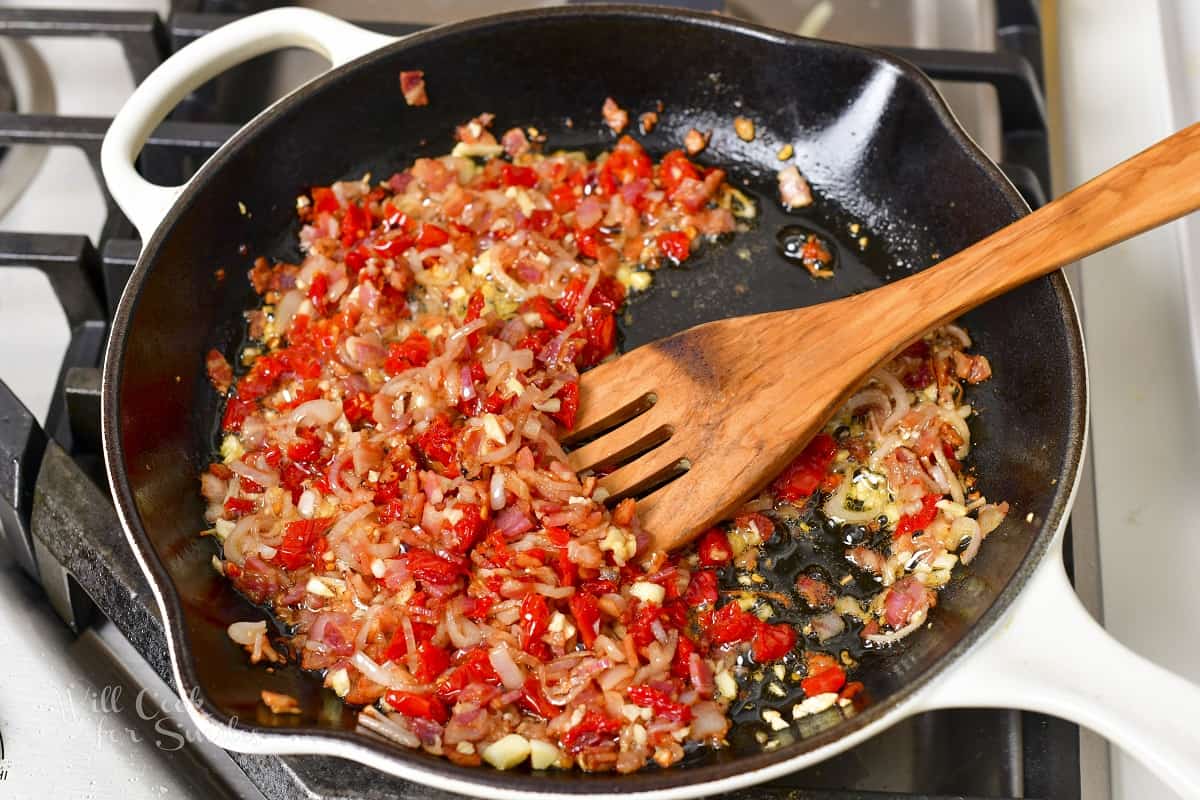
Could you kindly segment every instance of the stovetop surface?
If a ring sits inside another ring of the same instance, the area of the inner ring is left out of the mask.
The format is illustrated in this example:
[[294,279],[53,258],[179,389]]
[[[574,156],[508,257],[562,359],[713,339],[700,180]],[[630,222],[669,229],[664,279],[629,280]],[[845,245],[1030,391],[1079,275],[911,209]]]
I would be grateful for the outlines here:
[[[138,252],[132,229],[99,193],[98,142],[127,87],[118,81],[97,93],[58,90],[58,116],[0,112],[0,144],[54,143],[73,157],[45,163],[59,193],[34,205],[19,202],[0,218],[0,330],[17,332],[0,344],[0,378],[14,386],[62,448],[50,444],[41,467],[54,477],[55,496],[33,509],[37,569],[19,558],[0,567],[0,619],[22,619],[21,626],[0,626],[0,648],[13,652],[12,675],[39,676],[28,698],[12,690],[0,692],[0,788],[42,796],[432,797],[428,791],[331,758],[230,755],[196,738],[166,683],[165,645],[145,585],[125,545],[103,489],[98,456],[97,366],[106,321]],[[1049,159],[1040,83],[1037,16],[1028,2],[966,2],[943,14],[922,3],[746,1],[727,11],[791,31],[890,46],[939,79],[961,120],[1035,206],[1044,200],[1049,184]],[[876,797],[1078,797],[1081,765],[1078,728],[1058,720],[1021,712],[966,710],[920,715],[838,757],[742,796],[801,796],[831,800]],[[228,18],[210,12],[246,11],[247,3],[179,3],[165,25],[155,13],[47,12],[22,8],[0,8],[0,31],[21,37],[53,33],[46,46],[58,87],[91,86],[83,59],[69,57],[83,36],[103,43],[133,86],[166,54]],[[141,164],[149,177],[177,183],[263,104],[306,78],[317,67],[309,58],[290,54],[266,60],[189,98],[157,133]],[[455,2],[404,4],[405,21],[422,24],[530,3]],[[353,19],[379,18],[376,3],[310,3]],[[416,25],[390,23],[388,32],[410,31]],[[54,611],[71,621],[78,633],[55,621]],[[1094,569],[1084,545],[1080,569]]]

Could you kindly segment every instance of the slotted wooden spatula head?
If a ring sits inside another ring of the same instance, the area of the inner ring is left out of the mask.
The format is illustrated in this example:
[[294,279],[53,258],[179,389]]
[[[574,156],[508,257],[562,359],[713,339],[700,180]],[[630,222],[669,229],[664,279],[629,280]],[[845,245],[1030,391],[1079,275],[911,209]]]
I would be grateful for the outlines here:
[[809,308],[724,320],[699,326],[651,344],[599,366],[581,378],[578,422],[572,441],[586,441],[569,455],[575,470],[615,467],[599,483],[616,498],[636,496],[641,520],[656,549],[675,549],[741,506],[779,472],[873,368],[931,328],[1021,284],[1200,207],[1200,125],[1194,124],[934,267],[877,290]]
[[[642,526],[652,535],[654,548],[671,549],[682,545],[710,525],[737,510],[790,461],[847,396],[850,390],[886,353],[862,345],[859,333],[831,326],[844,326],[858,297],[810,308],[724,320],[702,325],[642,347],[582,375],[577,425],[567,443],[579,443],[569,456],[572,468],[608,473],[598,482],[613,498],[636,497]],[[838,347],[848,333],[854,347]]]

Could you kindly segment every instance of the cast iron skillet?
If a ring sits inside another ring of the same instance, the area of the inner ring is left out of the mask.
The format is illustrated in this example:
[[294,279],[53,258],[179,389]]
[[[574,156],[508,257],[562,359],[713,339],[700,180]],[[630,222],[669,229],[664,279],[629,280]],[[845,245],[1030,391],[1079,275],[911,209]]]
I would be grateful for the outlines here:
[[[109,186],[147,242],[118,310],[107,353],[103,391],[105,450],[119,512],[164,612],[174,670],[190,711],[207,735],[232,750],[332,753],[452,790],[495,796],[520,792],[693,794],[744,785],[825,758],[918,709],[955,702],[985,705],[1027,700],[983,696],[928,699],[930,681],[945,685],[965,653],[992,627],[1055,544],[1072,496],[1085,436],[1086,377],[1078,318],[1061,274],[1030,284],[968,315],[964,323],[993,364],[995,379],[975,389],[974,460],[988,497],[1008,500],[1014,510],[967,573],[944,590],[930,627],[894,651],[867,657],[858,676],[867,686],[868,707],[844,722],[811,728],[791,744],[766,753],[752,736],[735,731],[730,749],[691,756],[684,766],[623,776],[459,768],[443,760],[379,743],[352,731],[354,715],[300,670],[252,668],[224,631],[231,622],[264,616],[212,570],[213,543],[195,535],[204,526],[197,477],[212,451],[220,401],[204,378],[203,354],[214,345],[232,358],[244,333],[242,312],[257,300],[244,276],[255,255],[296,258],[294,198],[309,186],[369,172],[383,177],[419,156],[448,152],[454,127],[482,111],[495,112],[497,131],[515,124],[535,126],[548,134],[551,147],[599,149],[615,138],[601,123],[598,107],[610,94],[634,115],[664,102],[660,125],[641,141],[656,155],[677,146],[688,127],[714,130],[703,161],[727,167],[733,181],[755,193],[762,211],[754,231],[705,250],[684,269],[663,271],[650,292],[632,302],[623,340],[627,348],[711,319],[817,303],[902,277],[968,245],[1027,212],[1019,195],[958,127],[929,81],[907,63],[869,50],[797,38],[717,17],[641,8],[591,7],[510,14],[433,29],[395,42],[312,12],[280,9],[229,26],[186,48],[146,81],[116,121],[104,147]],[[148,130],[189,88],[251,55],[294,43],[325,52],[340,66],[296,91],[240,130],[184,188],[152,187],[129,167]],[[817,282],[778,254],[775,236],[787,224],[819,232],[836,245],[836,279]],[[815,188],[817,203],[800,213],[785,214],[775,201],[776,152],[784,142],[795,145],[796,162]],[[396,82],[400,69],[424,69],[431,99],[428,107],[407,108]],[[302,716],[265,717],[258,698],[262,688],[298,696]],[[759,136],[748,144],[735,137],[730,120],[739,113],[754,118]]]

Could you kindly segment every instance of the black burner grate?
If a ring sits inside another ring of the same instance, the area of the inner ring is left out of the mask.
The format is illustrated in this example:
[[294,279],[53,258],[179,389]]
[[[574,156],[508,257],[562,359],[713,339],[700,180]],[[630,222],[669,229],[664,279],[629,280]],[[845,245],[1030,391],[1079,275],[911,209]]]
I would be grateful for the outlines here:
[[[104,487],[99,454],[99,360],[111,314],[139,253],[133,230],[106,194],[109,213],[97,248],[83,236],[0,234],[0,266],[34,267],[46,273],[69,321],[71,338],[47,421],[48,438],[8,388],[0,386],[0,522],[20,563],[42,583],[51,602],[68,623],[79,630],[98,613],[115,623],[156,672],[170,683],[163,632],[147,586],[127,546]],[[923,714],[823,764],[736,796],[770,799],[801,796],[815,800],[864,800],[888,797],[1077,798],[1080,794],[1079,728],[1041,715],[999,710],[966,710]],[[1004,150],[1002,168],[1034,208],[1046,202],[1050,164],[1041,76],[1041,38],[1035,4],[1028,0],[995,0],[998,25],[996,52],[889,48],[936,79],[992,84],[999,101]],[[167,53],[229,21],[232,15],[203,12],[199,0],[180,2],[167,25],[149,13],[0,9],[0,36],[103,36],[119,40],[136,80],[144,79]],[[152,136],[140,162],[143,172],[152,179],[177,184],[236,130],[235,123],[266,103],[245,89],[268,84],[251,73],[271,68],[260,58],[224,79],[240,91],[223,91],[219,79],[188,99]],[[342,760],[318,757],[229,754],[267,798],[450,798]],[[0,146],[22,143],[75,147],[86,153],[100,184],[99,149],[108,119],[0,113]],[[420,26],[391,23],[367,25],[384,33],[407,34]],[[715,0],[693,0],[675,4],[712,9]]]

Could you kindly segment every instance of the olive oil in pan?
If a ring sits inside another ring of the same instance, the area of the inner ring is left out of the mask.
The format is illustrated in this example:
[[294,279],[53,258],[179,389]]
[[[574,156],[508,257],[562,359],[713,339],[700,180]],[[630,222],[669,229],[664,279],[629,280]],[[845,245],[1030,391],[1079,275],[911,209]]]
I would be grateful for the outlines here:
[[[735,165],[729,167],[729,182],[755,204],[754,218],[739,221],[739,230],[713,241],[696,240],[692,254],[682,267],[664,266],[653,273],[653,283],[646,291],[632,293],[620,323],[624,334],[624,349],[630,349],[702,323],[735,316],[790,309],[830,301],[882,285],[891,276],[899,277],[897,262],[885,238],[876,238],[863,224],[820,196],[820,186],[814,186],[815,204],[802,209],[786,210],[780,205],[774,172],[742,171]],[[801,232],[816,236],[832,255],[832,279],[813,278],[795,258],[795,240]],[[704,159],[700,161],[718,163],[718,158]]]

